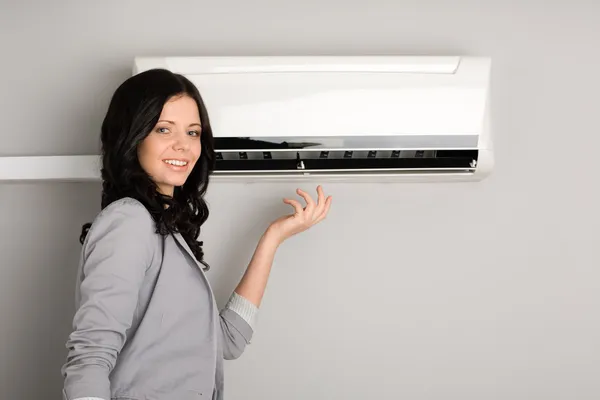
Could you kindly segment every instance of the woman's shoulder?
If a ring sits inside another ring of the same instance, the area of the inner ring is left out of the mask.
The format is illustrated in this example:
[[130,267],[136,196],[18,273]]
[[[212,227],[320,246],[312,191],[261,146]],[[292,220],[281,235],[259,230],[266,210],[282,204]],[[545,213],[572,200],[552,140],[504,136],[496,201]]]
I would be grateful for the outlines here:
[[139,200],[129,197],[124,197],[110,203],[100,211],[93,221],[89,229],[87,236],[96,236],[104,232],[123,233],[123,240],[140,239],[144,237],[152,237],[155,233],[155,223],[150,213],[146,208]]
[[93,221],[86,235],[81,251],[81,268],[85,276],[89,276],[95,271],[101,269],[106,272],[111,271],[113,267],[118,269],[110,274],[116,275],[135,270],[140,271],[147,271],[153,264],[155,260],[160,260],[157,256],[161,250],[161,244],[160,235],[156,234],[155,224],[150,214],[141,202],[132,198],[121,198],[109,204],[102,209]]
[[143,204],[137,199],[130,197],[123,197],[112,202],[102,209],[94,220],[94,223],[98,221],[115,219],[122,220],[129,223],[143,223],[147,224],[153,220],[151,214]]
[[130,197],[123,197],[112,202],[105,207],[101,211],[98,215],[96,219],[101,218],[108,216],[118,215],[123,213],[140,218],[144,218],[143,217],[151,219],[151,215],[144,205],[138,200],[134,198]]

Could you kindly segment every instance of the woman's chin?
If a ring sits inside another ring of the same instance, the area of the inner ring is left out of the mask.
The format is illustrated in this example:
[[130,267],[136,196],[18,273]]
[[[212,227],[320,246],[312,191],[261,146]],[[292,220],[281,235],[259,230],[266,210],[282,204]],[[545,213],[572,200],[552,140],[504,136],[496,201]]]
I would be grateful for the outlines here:
[[163,180],[163,184],[175,187],[184,185],[187,179],[187,175],[183,176],[181,175],[179,176],[168,176]]

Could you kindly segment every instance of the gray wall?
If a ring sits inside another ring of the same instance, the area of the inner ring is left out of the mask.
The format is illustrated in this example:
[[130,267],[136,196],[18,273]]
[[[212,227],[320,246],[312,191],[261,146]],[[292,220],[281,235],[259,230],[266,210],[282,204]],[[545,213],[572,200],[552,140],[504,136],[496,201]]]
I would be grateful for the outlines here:
[[[494,176],[478,184],[326,185],[335,200],[328,221],[285,244],[277,255],[254,341],[241,359],[227,364],[227,399],[409,399],[413,400],[600,399],[600,290],[598,136],[600,3],[589,1],[495,3],[414,1],[312,2],[89,1],[67,2],[3,1],[0,11],[0,80],[0,155],[83,154],[97,152],[99,125],[113,89],[129,75],[134,55],[377,54],[460,54],[493,56],[493,113],[498,162]],[[62,382],[59,370],[66,354],[64,346],[70,327],[80,224],[93,218],[99,207],[98,184],[48,184],[0,184],[0,380],[0,399],[59,399]],[[226,184],[210,187],[211,217],[202,232],[220,305],[234,288],[265,225],[284,211],[280,198],[293,193],[294,185]]]

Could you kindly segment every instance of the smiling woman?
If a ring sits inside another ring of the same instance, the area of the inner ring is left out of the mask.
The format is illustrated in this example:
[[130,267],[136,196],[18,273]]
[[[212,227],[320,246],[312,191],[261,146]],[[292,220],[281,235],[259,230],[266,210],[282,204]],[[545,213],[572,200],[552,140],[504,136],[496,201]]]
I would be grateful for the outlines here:
[[273,221],[260,239],[244,275],[224,308],[218,311],[205,271],[208,267],[198,235],[209,214],[204,196],[215,161],[213,138],[208,114],[197,88],[185,77],[157,68],[138,74],[124,82],[114,94],[102,126],[102,210],[91,224],[86,224],[81,238],[83,245],[76,289],[77,310],[73,322],[73,330],[67,341],[68,357],[62,371],[65,378],[63,396],[66,400],[98,399],[107,400],[112,398],[182,400],[203,398],[223,399],[223,360],[239,358],[253,335],[255,317],[262,299],[276,250],[282,242],[320,222],[327,216],[331,201],[319,185],[317,202],[301,189],[296,191],[305,201],[304,205],[292,198],[284,199],[295,211]]
[[162,194],[172,196],[174,192],[174,187],[182,186],[195,165],[201,154],[201,125],[198,107],[194,99],[186,95],[181,95],[168,100],[165,104],[155,128],[143,141],[139,147],[138,156],[142,168],[147,172],[158,187]]

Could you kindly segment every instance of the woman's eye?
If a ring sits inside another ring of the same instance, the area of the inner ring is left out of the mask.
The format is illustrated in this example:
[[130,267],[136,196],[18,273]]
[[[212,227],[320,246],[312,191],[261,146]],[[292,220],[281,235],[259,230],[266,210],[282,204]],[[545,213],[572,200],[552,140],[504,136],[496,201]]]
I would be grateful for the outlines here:
[[196,131],[191,131],[187,133],[193,136],[199,136],[200,134],[200,132]]
[[168,132],[168,128],[162,127],[160,127],[156,129],[156,132],[161,133],[166,133]]

